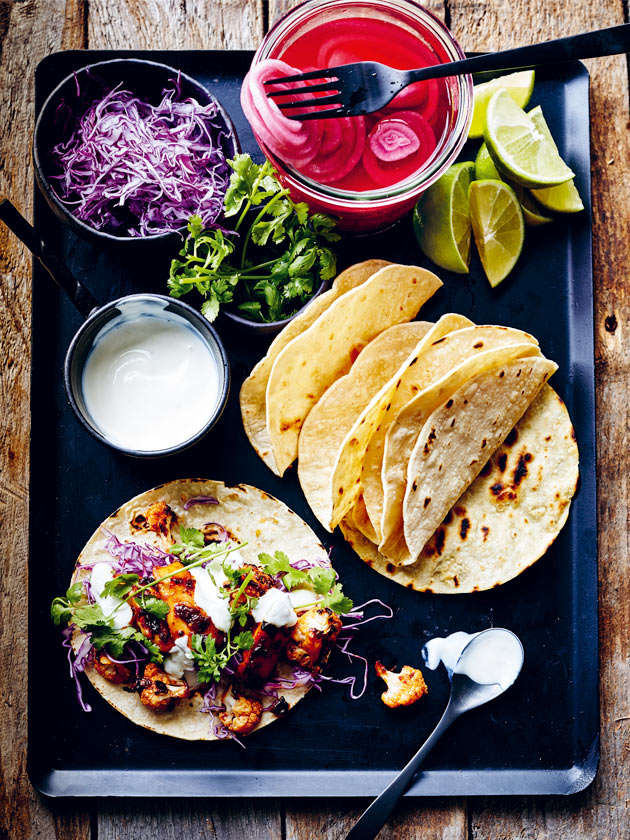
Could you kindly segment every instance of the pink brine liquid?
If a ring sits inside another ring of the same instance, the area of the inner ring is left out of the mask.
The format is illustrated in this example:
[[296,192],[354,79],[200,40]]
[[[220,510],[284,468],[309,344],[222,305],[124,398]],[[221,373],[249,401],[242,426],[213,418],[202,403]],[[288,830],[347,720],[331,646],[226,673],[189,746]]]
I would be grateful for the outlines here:
[[[360,192],[386,188],[403,181],[420,169],[431,156],[447,128],[450,105],[446,82],[442,80],[431,80],[414,84],[403,90],[384,109],[364,117],[322,120],[319,152],[308,162],[285,160],[303,174],[318,182],[331,185],[336,189]],[[438,41],[427,30],[413,31],[408,23],[399,25],[374,17],[353,17],[324,22],[302,33],[287,46],[282,45],[270,56],[302,71],[325,68],[360,61],[377,61],[397,69],[410,69],[432,65],[448,59]]]

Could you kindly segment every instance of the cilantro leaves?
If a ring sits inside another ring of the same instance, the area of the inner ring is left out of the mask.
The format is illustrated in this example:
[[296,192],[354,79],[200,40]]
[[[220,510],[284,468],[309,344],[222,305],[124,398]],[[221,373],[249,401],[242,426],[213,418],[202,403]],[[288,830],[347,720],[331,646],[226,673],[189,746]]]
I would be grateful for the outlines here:
[[223,670],[233,655],[239,651],[250,649],[254,643],[254,637],[250,631],[244,631],[236,635],[233,639],[229,637],[225,647],[218,651],[216,647],[216,640],[211,636],[192,635],[191,641],[193,657],[198,669],[197,678],[200,683],[219,682]]
[[239,309],[252,320],[267,322],[289,317],[306,303],[319,283],[336,275],[336,257],[329,245],[341,238],[334,230],[337,221],[322,213],[309,214],[308,204],[294,202],[278,180],[274,169],[268,161],[259,166],[246,154],[239,154],[229,163],[233,170],[224,201],[225,217],[238,216],[233,233],[227,234],[221,230],[204,230],[199,216],[192,216],[188,225],[189,235],[177,259],[172,260],[168,282],[170,296],[178,298],[194,289],[203,297],[202,314],[210,321],[215,320],[221,305],[237,301]]
[[353,604],[352,600],[344,596],[341,585],[336,582],[336,573],[332,567],[310,567],[303,570],[296,569],[291,565],[288,556],[280,551],[275,551],[273,556],[266,553],[259,554],[258,558],[261,564],[270,575],[282,574],[284,584],[289,591],[301,586],[312,589],[315,593],[325,596],[314,603],[331,609],[340,614],[345,614],[351,611]]
[[[202,683],[220,680],[222,671],[230,660],[237,652],[250,649],[254,643],[254,637],[250,631],[242,631],[232,638],[232,628],[228,630],[225,646],[221,650],[217,650],[215,639],[210,636],[193,635],[191,641],[193,656],[199,671],[196,678]],[[251,611],[258,600],[248,597],[241,604],[241,597],[254,573],[251,569],[236,588],[230,591],[230,595],[235,593],[231,601],[230,612],[234,619],[234,623],[244,626]]]

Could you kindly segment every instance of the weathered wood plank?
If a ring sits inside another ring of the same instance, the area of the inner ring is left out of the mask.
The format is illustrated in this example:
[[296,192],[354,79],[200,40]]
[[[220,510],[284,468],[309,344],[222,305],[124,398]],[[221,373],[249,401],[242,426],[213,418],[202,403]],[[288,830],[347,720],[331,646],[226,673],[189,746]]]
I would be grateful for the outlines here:
[[97,829],[98,840],[137,840],[141,838],[165,840],[247,840],[282,840],[281,816],[277,807],[259,802],[220,802],[213,804],[200,800],[186,802],[182,800],[173,802],[137,800],[133,802],[114,800],[105,803],[99,810]]
[[[29,386],[30,324],[30,258],[20,244],[2,227],[0,234],[0,442],[0,517],[3,524],[0,557],[0,675],[0,837],[15,840],[37,837],[89,840],[89,817],[84,808],[75,806],[70,813],[64,808],[51,811],[31,787],[26,775],[26,703],[27,653],[25,617],[28,505]],[[3,129],[0,135],[0,194],[9,195],[24,214],[32,215],[32,176],[30,146],[33,124],[34,69],[41,58],[54,50],[83,46],[83,4],[78,0],[32,0],[20,3],[1,1],[0,6],[0,105]]]
[[[399,805],[389,822],[378,835],[379,840],[466,840],[467,831],[464,807],[458,800],[425,799],[419,804],[404,802]],[[367,805],[367,801],[356,806],[357,799],[333,809],[323,802],[300,801],[289,806],[286,813],[286,840],[311,840],[318,837],[322,840],[343,840]]]
[[[628,141],[628,74],[624,57],[591,60],[591,98],[592,178],[598,426],[597,430],[599,506],[601,699],[601,764],[597,779],[588,791],[575,797],[470,801],[472,838],[480,840],[530,840],[590,840],[625,836],[630,823],[628,751],[630,747],[629,716],[630,670],[626,643],[630,630],[628,569],[629,553],[627,524],[630,489],[627,476],[630,418],[630,357],[628,343],[630,304],[626,272],[619,269],[630,262],[630,219],[627,209],[630,204],[630,147]],[[623,0],[606,0],[596,4],[514,0],[496,0],[472,5],[464,0],[449,0],[452,29],[466,48],[479,50],[503,48],[624,22]]]
[[91,49],[231,49],[252,48],[261,41],[263,30],[263,0],[186,0],[123,0],[113,3],[108,0],[90,0],[88,19],[88,44]]

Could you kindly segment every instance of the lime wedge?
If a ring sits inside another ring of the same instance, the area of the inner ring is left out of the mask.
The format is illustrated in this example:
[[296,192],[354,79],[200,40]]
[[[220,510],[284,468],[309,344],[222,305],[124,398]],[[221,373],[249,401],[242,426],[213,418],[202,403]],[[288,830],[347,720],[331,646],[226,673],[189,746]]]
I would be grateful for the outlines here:
[[484,270],[492,287],[498,285],[511,271],[519,258],[524,242],[524,223],[520,203],[513,189],[503,181],[493,180],[482,180],[471,183],[469,193],[471,222],[475,240]]
[[516,195],[520,202],[525,224],[532,227],[547,224],[553,221],[552,217],[544,215],[540,207],[532,195],[532,191],[529,191],[518,185],[512,185]]
[[544,188],[561,184],[573,178],[574,174],[561,158],[553,141],[535,125],[532,119],[514,101],[505,89],[500,89],[491,95],[488,105],[484,138],[489,151],[498,169],[513,181],[524,186],[534,188]]
[[529,103],[533,90],[535,78],[535,70],[526,70],[505,75],[474,87],[474,102],[472,122],[469,131],[469,138],[479,138],[483,136],[488,102],[493,93],[501,87],[506,88],[516,104],[523,108]]
[[450,271],[463,274],[469,272],[471,231],[468,201],[468,192],[474,169],[473,162],[463,162],[451,166],[442,177],[427,189],[419,199],[414,209],[413,222],[416,238],[423,253],[437,265]]
[[[557,186],[544,189],[533,190],[532,192],[537,202],[545,208],[558,213],[574,213],[583,210],[584,206],[573,180],[571,180]],[[537,129],[548,138],[551,143],[557,148],[543,115],[542,109],[538,105],[528,113]]]
[[475,162],[475,180],[485,180],[487,179],[502,180],[501,176],[496,167],[486,147],[485,143],[482,143],[477,155]]

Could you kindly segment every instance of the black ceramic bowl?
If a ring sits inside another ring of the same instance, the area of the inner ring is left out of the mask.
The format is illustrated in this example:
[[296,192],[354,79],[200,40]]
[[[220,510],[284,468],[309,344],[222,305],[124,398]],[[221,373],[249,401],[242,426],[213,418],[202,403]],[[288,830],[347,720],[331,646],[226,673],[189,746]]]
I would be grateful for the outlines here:
[[[129,58],[105,61],[86,66],[69,75],[57,86],[44,103],[36,123],[33,144],[33,156],[36,180],[50,208],[60,221],[69,225],[77,234],[103,242],[154,242],[179,235],[174,231],[148,236],[130,236],[96,229],[75,217],[54,191],[50,177],[55,171],[55,165],[50,156],[51,149],[57,144],[69,139],[78,121],[93,101],[101,97],[119,85],[154,105],[160,104],[165,89],[172,88],[174,79],[180,82],[182,99],[194,98],[202,105],[216,103],[219,117],[225,128],[222,144],[226,158],[233,158],[240,150],[235,128],[227,112],[206,88],[189,76],[169,66],[146,60]],[[187,219],[179,230],[180,234],[186,230]]]
[[[64,382],[68,399],[79,421],[88,432],[98,440],[116,450],[138,458],[154,458],[178,453],[198,442],[219,420],[228,398],[231,378],[229,361],[222,342],[214,329],[203,316],[185,303],[162,295],[146,294],[127,295],[108,303],[92,312],[76,333],[67,351],[64,368]],[[96,338],[102,329],[128,307],[136,307],[146,301],[182,318],[198,333],[210,351],[216,363],[220,379],[218,396],[215,409],[205,424],[196,434],[176,445],[160,450],[137,450],[127,448],[109,439],[100,429],[87,410],[83,395],[82,378],[85,365]]]
[[307,302],[295,313],[289,317],[278,321],[268,322],[255,321],[244,316],[239,313],[238,309],[231,309],[226,306],[222,307],[221,312],[222,319],[244,331],[249,331],[258,336],[270,336],[278,333],[310,304],[313,300],[321,295],[330,286],[329,281],[323,281],[319,287],[313,293]]

